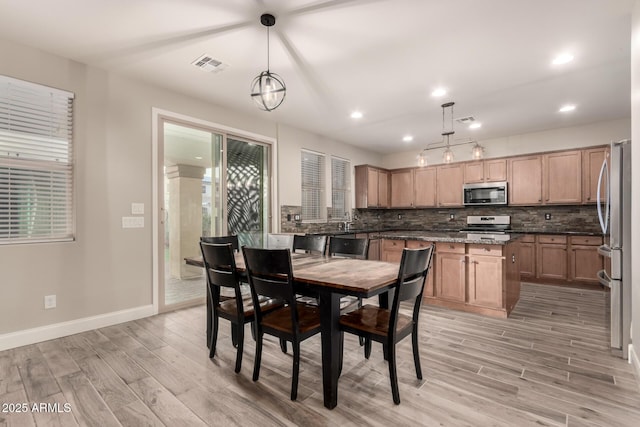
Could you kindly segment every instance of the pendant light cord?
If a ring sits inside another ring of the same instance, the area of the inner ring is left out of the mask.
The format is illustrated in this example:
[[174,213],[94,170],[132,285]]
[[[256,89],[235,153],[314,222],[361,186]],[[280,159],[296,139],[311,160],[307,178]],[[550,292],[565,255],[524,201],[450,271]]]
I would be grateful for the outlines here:
[[270,40],[269,36],[270,32],[269,31],[269,27],[267,27],[267,72],[271,71],[270,70],[270,64],[269,60],[270,54]]

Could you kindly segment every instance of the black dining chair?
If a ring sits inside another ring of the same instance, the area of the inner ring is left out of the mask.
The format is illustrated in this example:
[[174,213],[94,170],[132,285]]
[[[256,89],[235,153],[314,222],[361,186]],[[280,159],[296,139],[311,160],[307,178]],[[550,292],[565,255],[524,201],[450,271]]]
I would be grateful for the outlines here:
[[252,297],[256,304],[262,296],[285,301],[285,306],[267,313],[256,311],[256,349],[254,363],[253,382],[259,379],[264,333],[292,343],[293,351],[293,367],[291,389],[291,400],[296,400],[298,384],[300,357],[300,343],[305,340],[320,332],[320,313],[317,307],[297,302],[293,284],[293,274],[289,249],[256,249],[242,246]]
[[228,243],[232,244],[233,250],[238,253],[240,248],[239,245],[238,235],[228,235],[226,236],[202,236],[200,239],[201,242],[217,244],[224,244]]
[[305,253],[309,253],[323,255],[325,254],[327,239],[327,235],[310,235],[294,235],[293,240],[293,247],[292,251],[297,252],[301,251]]
[[[255,307],[260,307],[259,312],[268,312],[283,306],[282,300],[262,297],[255,301],[248,295],[243,297],[240,286],[240,279],[236,267],[232,244],[215,244],[200,242],[201,249],[207,280],[208,297],[211,302],[210,312],[213,323],[209,341],[209,358],[215,357],[219,318],[224,318],[230,321],[232,325],[232,329],[236,336],[237,351],[235,369],[236,373],[240,372],[243,352],[244,328],[245,323],[253,323],[255,318]],[[234,291],[235,297],[227,300],[221,300],[220,295],[221,288],[229,288]]]
[[[411,333],[414,362],[417,378],[422,379],[418,345],[418,321],[425,282],[431,266],[433,250],[433,245],[422,249],[404,249],[401,260],[398,277],[394,289],[394,295],[391,308],[383,308],[367,304],[362,307],[341,316],[339,322],[341,331],[354,334],[365,339],[365,358],[369,359],[371,351],[371,340],[382,343],[388,361],[391,386],[394,404],[400,404],[396,367],[396,354],[395,345]],[[409,300],[413,302],[413,315],[409,316],[400,312],[400,302]]]

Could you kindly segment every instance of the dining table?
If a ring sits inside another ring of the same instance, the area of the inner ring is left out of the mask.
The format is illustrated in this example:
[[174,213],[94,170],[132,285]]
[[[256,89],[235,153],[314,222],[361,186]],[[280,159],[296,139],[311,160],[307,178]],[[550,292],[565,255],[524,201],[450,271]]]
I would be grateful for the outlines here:
[[[381,261],[334,257],[304,253],[292,253],[291,256],[295,290],[301,294],[317,296],[320,313],[323,390],[324,406],[330,409],[337,407],[338,397],[338,384],[342,346],[339,324],[340,310],[340,299],[344,296],[353,296],[363,298],[378,296],[381,306],[388,307],[388,296],[397,279],[399,268],[398,264]],[[246,269],[242,252],[235,253],[236,269],[243,274]],[[201,257],[184,258],[187,264],[204,267]]]

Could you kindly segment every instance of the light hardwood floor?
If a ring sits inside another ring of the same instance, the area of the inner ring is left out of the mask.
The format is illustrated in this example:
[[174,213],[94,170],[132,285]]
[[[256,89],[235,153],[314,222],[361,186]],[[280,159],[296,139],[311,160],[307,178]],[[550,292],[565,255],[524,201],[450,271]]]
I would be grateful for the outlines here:
[[[346,336],[344,368],[339,384],[339,406],[330,412],[322,405],[322,392],[319,336],[303,342],[298,402],[289,401],[292,356],[281,353],[277,341],[266,339],[259,382],[251,381],[254,345],[247,330],[242,373],[234,374],[235,350],[230,343],[228,322],[222,320],[217,357],[209,361],[204,336],[205,308],[200,306],[7,351],[0,352],[0,404],[23,403],[59,403],[56,412],[0,413],[0,425],[49,426],[95,425],[100,426],[137,425],[346,426],[464,425],[475,426],[640,426],[640,391],[629,364],[609,354],[605,293],[524,283],[521,300],[509,319],[496,319],[424,305],[421,314],[421,356],[424,380],[416,380],[409,338],[399,345],[398,353],[401,405],[394,405],[380,346],[374,345],[371,360],[365,360],[355,337]],[[64,404],[69,403],[70,412],[65,412]]]

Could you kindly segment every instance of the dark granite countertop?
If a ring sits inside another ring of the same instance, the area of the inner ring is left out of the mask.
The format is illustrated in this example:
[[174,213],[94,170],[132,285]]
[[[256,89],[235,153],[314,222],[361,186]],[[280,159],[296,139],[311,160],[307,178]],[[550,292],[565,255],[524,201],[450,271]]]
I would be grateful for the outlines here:
[[[362,233],[396,233],[400,232],[411,233],[458,233],[459,229],[423,229],[419,230],[411,229],[412,230],[395,228],[373,227],[367,227],[365,228],[352,228],[347,231],[341,230],[307,233],[310,234],[326,235],[333,236],[350,235]],[[525,234],[544,234],[569,235],[603,236],[601,232],[573,230],[564,230],[558,229],[554,230],[546,229],[536,229],[518,228],[510,231],[509,233],[518,235]]]
[[395,231],[391,232],[384,232],[380,233],[380,238],[394,240],[419,240],[433,242],[462,243],[471,244],[482,244],[505,245],[523,236],[519,234],[515,235],[506,234],[500,235],[498,239],[489,237],[493,235],[488,234],[468,233],[460,232],[422,231]]

